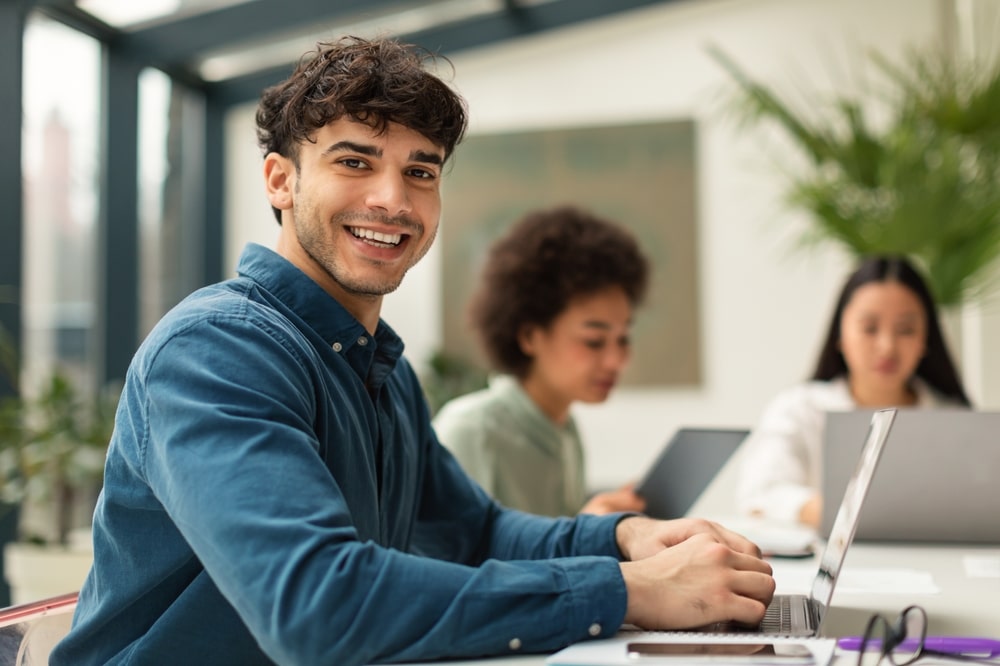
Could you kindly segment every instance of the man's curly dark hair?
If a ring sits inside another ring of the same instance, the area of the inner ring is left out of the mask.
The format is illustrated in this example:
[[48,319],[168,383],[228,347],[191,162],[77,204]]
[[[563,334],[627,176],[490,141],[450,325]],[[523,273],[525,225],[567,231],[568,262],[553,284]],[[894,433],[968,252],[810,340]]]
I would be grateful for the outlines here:
[[620,226],[573,206],[561,206],[548,210],[533,211],[527,214],[491,246],[478,287],[470,303],[469,313],[472,326],[478,332],[482,349],[497,370],[522,378],[529,371],[532,359],[524,354],[517,339],[525,325],[547,326],[564,311],[574,298],[591,295],[610,287],[620,287],[634,307],[642,302],[647,288],[649,265],[632,234]]
[[[298,145],[311,140],[317,130],[345,116],[368,125],[381,134],[391,123],[399,124],[417,132],[444,149],[447,159],[461,140],[467,126],[467,112],[464,100],[444,82],[425,68],[428,63],[448,60],[412,45],[403,44],[388,38],[368,40],[356,37],[346,37],[334,42],[320,43],[315,50],[304,56],[288,79],[263,91],[256,114],[257,140],[264,154],[277,153],[289,158],[298,168]],[[281,222],[280,211],[274,209],[275,217]]]

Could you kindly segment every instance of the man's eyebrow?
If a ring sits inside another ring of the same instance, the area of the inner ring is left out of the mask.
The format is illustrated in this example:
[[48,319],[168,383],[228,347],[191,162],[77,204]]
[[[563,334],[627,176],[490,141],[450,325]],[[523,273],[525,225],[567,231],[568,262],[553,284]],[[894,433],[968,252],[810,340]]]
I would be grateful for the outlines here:
[[[328,146],[323,152],[323,157],[339,152],[353,152],[378,158],[382,157],[383,153],[382,149],[372,145],[361,144],[346,140],[342,140]],[[443,164],[444,160],[443,156],[437,153],[420,150],[415,150],[410,153],[409,158],[412,161],[420,162],[437,165]]]
[[416,150],[410,153],[410,160],[413,161],[439,165],[443,164],[443,157],[439,154],[420,150]]
[[323,151],[323,157],[327,156],[336,152],[353,152],[380,158],[382,157],[382,150],[375,146],[356,143],[346,140],[342,140],[331,145]]

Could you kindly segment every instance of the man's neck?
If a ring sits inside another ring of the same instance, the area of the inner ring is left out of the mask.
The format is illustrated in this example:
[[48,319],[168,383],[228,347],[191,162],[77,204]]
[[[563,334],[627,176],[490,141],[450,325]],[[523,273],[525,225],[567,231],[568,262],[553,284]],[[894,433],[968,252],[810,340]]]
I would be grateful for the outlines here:
[[374,334],[379,321],[382,299],[382,295],[360,294],[349,291],[335,280],[294,241],[283,226],[276,248],[277,252],[287,259],[315,282],[327,293],[341,304],[351,315],[355,317],[370,334]]
[[325,290],[359,321],[369,334],[374,335],[379,321],[382,301],[382,296],[359,295],[346,292],[339,285]]

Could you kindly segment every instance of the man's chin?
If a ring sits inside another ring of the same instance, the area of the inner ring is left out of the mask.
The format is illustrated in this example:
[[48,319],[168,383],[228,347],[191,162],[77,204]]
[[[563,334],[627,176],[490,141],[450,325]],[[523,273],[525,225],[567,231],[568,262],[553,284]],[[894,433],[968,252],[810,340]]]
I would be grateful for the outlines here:
[[342,288],[348,293],[354,296],[362,298],[378,298],[391,293],[397,290],[401,283],[401,279],[394,282],[388,282],[348,283],[350,284],[341,283]]

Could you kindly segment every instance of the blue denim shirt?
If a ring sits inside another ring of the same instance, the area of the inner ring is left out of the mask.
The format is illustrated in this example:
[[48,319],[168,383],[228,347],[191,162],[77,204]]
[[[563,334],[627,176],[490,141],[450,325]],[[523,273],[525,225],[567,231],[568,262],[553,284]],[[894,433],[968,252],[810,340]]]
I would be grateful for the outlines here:
[[626,598],[613,531],[619,516],[548,519],[500,508],[468,477],[436,439],[417,378],[402,355],[403,343],[383,321],[373,337],[335,300],[289,262],[266,248],[251,244],[240,259],[238,278],[199,290],[166,315],[141,346],[129,370],[106,463],[105,482],[94,519],[95,562],[82,588],[72,630],[52,655],[50,664],[270,664],[335,665],[553,650],[576,640],[614,634],[624,618]]

